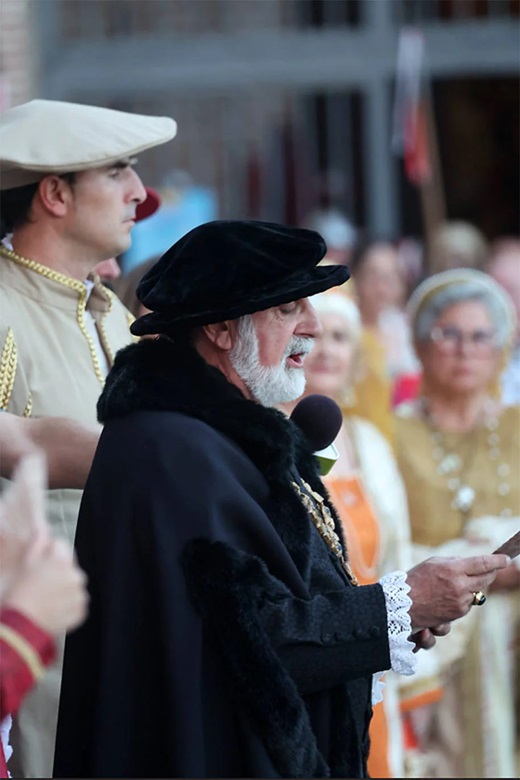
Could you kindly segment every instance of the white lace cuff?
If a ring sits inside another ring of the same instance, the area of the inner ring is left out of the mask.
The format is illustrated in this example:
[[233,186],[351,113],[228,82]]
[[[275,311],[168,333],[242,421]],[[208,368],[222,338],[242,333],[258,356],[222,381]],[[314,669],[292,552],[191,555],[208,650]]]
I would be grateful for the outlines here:
[[410,588],[406,581],[406,573],[398,571],[384,575],[379,581],[383,589],[386,605],[390,655],[391,669],[400,674],[408,676],[414,674],[417,664],[417,658],[413,652],[415,644],[407,638],[411,635],[411,620],[409,612],[412,602],[408,594]]
[[[383,576],[379,582],[383,589],[386,605],[390,655],[391,669],[400,674],[409,676],[415,673],[417,665],[417,658],[413,651],[415,644],[408,639],[411,633],[411,622],[409,611],[412,602],[408,595],[410,589],[406,581],[406,572],[394,572]],[[383,700],[383,692],[385,685],[383,679],[385,671],[373,674],[372,683],[372,706]]]

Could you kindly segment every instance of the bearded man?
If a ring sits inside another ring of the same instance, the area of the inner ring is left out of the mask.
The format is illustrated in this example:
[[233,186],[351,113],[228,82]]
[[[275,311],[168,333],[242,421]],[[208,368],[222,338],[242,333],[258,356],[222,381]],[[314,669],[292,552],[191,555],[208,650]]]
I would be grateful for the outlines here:
[[476,592],[486,587],[509,559],[502,555],[426,561],[407,573],[397,571],[375,584],[358,588],[350,570],[340,524],[319,477],[317,463],[303,432],[273,405],[299,397],[304,388],[303,361],[320,327],[307,297],[347,280],[345,266],[318,266],[327,249],[322,237],[313,231],[262,222],[218,221],[197,227],[175,244],[141,280],[137,297],[150,312],[131,325],[134,335],[160,334],[156,340],[146,339],[119,352],[98,404],[98,416],[104,427],[84,495],[77,532],[77,558],[88,576],[91,598],[88,622],[67,639],[57,739],[54,777],[365,777],[374,675],[391,667],[405,674],[413,673],[415,648],[430,645],[445,623],[468,612]]

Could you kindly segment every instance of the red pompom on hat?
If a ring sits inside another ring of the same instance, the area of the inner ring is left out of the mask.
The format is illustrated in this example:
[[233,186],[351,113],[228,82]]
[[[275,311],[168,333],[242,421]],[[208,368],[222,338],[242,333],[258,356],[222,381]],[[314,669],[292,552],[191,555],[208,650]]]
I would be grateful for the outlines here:
[[136,207],[136,221],[140,221],[153,215],[157,211],[161,204],[161,198],[157,191],[147,186],[145,188],[148,197]]

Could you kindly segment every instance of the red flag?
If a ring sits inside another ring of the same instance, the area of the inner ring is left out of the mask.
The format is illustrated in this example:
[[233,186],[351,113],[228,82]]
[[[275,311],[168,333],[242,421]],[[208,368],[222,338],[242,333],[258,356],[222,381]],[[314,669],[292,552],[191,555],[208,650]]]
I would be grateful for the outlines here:
[[428,128],[425,102],[422,98],[414,108],[414,113],[409,115],[406,119],[407,123],[406,130],[406,138],[404,148],[404,157],[405,169],[408,179],[417,186],[431,178],[431,171],[428,136]]
[[399,37],[393,123],[392,146],[394,152],[403,157],[407,178],[417,186],[431,179],[431,165],[428,133],[427,98],[425,93],[422,66],[424,54],[424,42],[421,32],[412,28],[404,28]]

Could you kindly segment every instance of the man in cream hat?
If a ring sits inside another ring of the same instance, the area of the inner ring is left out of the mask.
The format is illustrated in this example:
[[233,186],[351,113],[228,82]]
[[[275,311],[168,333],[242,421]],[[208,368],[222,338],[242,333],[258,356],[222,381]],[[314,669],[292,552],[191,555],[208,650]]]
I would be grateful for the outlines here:
[[[96,403],[116,352],[132,340],[129,330],[131,315],[92,271],[100,262],[123,252],[129,247],[138,205],[146,199],[146,191],[133,166],[136,155],[175,137],[176,124],[172,118],[137,115],[98,107],[46,100],[35,100],[4,112],[0,121],[0,213],[3,226],[0,253],[0,408],[25,417],[63,416],[87,425],[96,423]],[[10,768],[12,776],[51,777],[62,660],[60,651],[58,662],[27,700],[14,725],[11,740],[14,750]],[[51,490],[49,494],[49,516],[54,532],[73,542],[81,494],[80,490]]]

